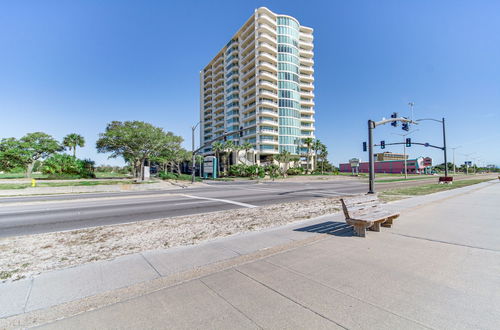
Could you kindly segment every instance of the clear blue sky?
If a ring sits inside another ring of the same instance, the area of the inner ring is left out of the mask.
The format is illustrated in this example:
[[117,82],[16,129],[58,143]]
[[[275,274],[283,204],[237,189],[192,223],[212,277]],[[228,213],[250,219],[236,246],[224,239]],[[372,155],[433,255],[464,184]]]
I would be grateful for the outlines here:
[[[456,162],[465,161],[464,153],[472,153],[486,162],[500,165],[500,1],[332,1],[96,1],[23,1],[5,1],[0,2],[0,137],[20,136],[32,131],[44,131],[60,139],[67,133],[76,132],[86,137],[87,145],[78,155],[95,159],[98,164],[122,164],[95,152],[95,141],[108,122],[115,120],[144,120],[184,136],[186,147],[190,146],[190,128],[199,118],[199,71],[217,52],[252,14],[255,8],[265,6],[278,13],[291,15],[315,30],[316,134],[329,148],[331,161],[337,164],[353,157],[367,158],[360,145],[366,140],[367,118],[379,120],[394,111],[409,116],[408,101],[415,102],[415,118],[446,116],[449,146],[463,146],[456,150]],[[441,144],[441,131],[438,123],[426,122],[412,136],[414,141]],[[389,126],[376,129],[375,141],[393,142],[402,138],[390,133],[405,133]],[[431,155],[438,164],[443,161],[442,152],[422,147],[411,147],[410,156]],[[385,149],[400,152],[402,147]]]

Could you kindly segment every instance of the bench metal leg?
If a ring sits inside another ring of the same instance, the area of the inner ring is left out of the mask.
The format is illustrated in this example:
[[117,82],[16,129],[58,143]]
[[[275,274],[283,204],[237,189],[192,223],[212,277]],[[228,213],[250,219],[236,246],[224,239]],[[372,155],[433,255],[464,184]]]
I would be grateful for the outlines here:
[[354,225],[354,230],[357,236],[361,237],[365,237],[366,235],[366,230],[364,225]]

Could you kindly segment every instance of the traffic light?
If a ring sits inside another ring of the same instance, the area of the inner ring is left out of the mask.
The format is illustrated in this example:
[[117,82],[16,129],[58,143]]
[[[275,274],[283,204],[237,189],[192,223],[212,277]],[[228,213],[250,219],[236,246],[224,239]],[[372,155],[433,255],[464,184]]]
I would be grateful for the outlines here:
[[366,152],[367,150],[367,142],[363,142],[363,152]]
[[243,135],[243,126],[240,126],[239,136],[242,137]]
[[406,131],[409,131],[409,124],[408,122],[404,122],[402,125],[402,129]]
[[411,147],[411,138],[406,138],[406,147]]
[[380,143],[380,145],[381,149],[385,149],[385,142],[383,139]]
[[227,136],[224,136],[223,139],[223,141],[227,141]]
[[[395,111],[392,115],[391,113],[391,118],[395,119],[396,117],[397,119],[397,115],[398,115]],[[392,123],[391,121],[391,125],[395,127],[397,127],[398,123],[397,121],[393,121]]]

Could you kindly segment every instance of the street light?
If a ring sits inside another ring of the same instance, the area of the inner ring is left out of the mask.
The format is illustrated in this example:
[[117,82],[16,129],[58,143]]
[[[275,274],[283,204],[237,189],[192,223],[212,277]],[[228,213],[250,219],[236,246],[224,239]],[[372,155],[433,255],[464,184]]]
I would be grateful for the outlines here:
[[[405,179],[407,179],[407,166],[406,149],[406,143],[403,144],[404,148],[404,169]],[[391,133],[392,134],[401,136],[405,138],[406,136],[419,130],[420,129],[416,129],[416,130],[411,131],[405,134]]]
[[453,150],[453,169],[454,175],[456,175],[456,171],[455,158],[455,150],[462,147],[463,146],[456,146],[458,147],[449,148]]
[[192,178],[191,182],[194,183],[195,181],[195,172],[196,168],[195,161],[195,140],[194,142],[195,136],[194,138],[195,131],[198,125],[200,125],[201,121],[198,121],[198,123],[196,125],[192,126]]

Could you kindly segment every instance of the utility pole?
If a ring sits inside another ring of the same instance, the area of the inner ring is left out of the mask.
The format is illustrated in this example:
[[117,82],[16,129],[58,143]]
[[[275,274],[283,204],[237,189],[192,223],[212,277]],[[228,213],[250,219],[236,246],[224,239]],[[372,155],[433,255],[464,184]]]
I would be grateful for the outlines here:
[[197,127],[201,122],[200,120],[195,126],[192,126],[192,177],[191,182],[194,183],[195,181],[195,172],[196,168],[195,159],[195,131]]

